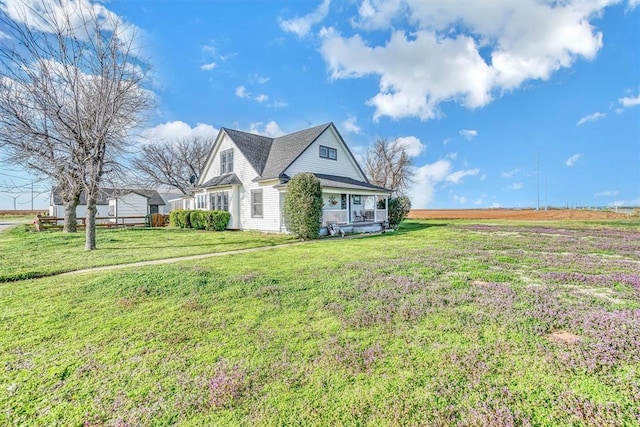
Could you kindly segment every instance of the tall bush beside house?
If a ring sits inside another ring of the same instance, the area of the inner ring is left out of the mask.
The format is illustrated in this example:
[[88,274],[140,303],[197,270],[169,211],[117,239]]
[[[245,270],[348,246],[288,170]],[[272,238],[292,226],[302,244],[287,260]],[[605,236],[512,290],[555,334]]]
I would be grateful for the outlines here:
[[390,198],[388,204],[388,208],[389,226],[394,229],[397,229],[398,225],[405,219],[409,212],[411,208],[411,203],[410,199],[406,196],[399,196],[401,197]]
[[287,192],[284,207],[284,220],[289,231],[299,238],[304,240],[317,238],[319,234],[323,202],[322,195],[321,185],[318,179],[312,173],[301,173],[294,176],[289,182],[287,186]]
[[226,227],[230,219],[230,213],[225,211],[207,211],[204,219],[205,223],[205,228],[208,230],[219,231],[223,231]]
[[180,227],[180,220],[179,216],[182,211],[180,210],[174,210],[170,212],[170,219],[169,219],[171,228],[172,227]]
[[190,211],[189,217],[189,221],[191,228],[196,229],[205,229],[205,225],[206,225],[205,219],[207,212],[203,211],[193,210],[195,211]]

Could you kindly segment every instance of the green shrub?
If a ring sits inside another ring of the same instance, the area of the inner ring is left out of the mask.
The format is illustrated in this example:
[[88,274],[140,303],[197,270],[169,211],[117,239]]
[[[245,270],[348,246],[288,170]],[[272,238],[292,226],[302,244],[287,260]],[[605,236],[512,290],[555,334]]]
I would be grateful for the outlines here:
[[180,227],[180,217],[182,210],[174,210],[170,212],[170,225],[173,227]]
[[207,212],[203,211],[195,210],[190,212],[189,217],[189,221],[191,228],[198,229],[205,229],[206,225],[206,219]]
[[398,225],[405,219],[409,212],[411,208],[411,203],[410,199],[406,196],[399,196],[401,197],[390,198],[388,204],[388,208],[389,226],[392,228],[397,229]]
[[299,238],[303,239],[314,239],[318,237],[320,228],[322,208],[323,204],[321,185],[317,178],[312,173],[301,173],[294,176],[289,182],[287,186],[287,192],[284,207],[284,215],[285,223],[289,231]]
[[212,211],[205,212],[204,223],[205,221],[205,228],[208,230],[219,231],[223,231],[226,227],[230,219],[230,213],[225,211],[216,211],[214,210]]

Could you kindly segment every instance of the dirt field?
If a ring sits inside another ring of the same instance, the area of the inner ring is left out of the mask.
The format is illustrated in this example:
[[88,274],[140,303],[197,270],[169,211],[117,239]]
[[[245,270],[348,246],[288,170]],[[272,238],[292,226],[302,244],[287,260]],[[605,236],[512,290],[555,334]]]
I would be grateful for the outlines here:
[[415,209],[410,211],[408,218],[417,219],[490,219],[513,220],[589,220],[622,219],[629,218],[630,214],[604,211],[559,209],[555,210],[540,210],[538,211],[530,209],[523,210],[501,209],[479,209],[457,210],[439,210]]

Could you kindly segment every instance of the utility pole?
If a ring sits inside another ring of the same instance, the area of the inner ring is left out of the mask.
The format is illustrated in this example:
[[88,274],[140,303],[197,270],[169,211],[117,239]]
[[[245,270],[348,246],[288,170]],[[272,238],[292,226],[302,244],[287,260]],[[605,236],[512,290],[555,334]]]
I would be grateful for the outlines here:
[[545,206],[544,210],[546,211],[548,207],[547,196],[547,180],[545,179],[544,197],[545,201]]
[[34,183],[32,180],[31,185],[31,211],[35,210],[34,209]]
[[536,175],[536,185],[537,201],[536,210],[539,210],[540,195],[539,194],[539,174],[538,155],[538,150],[536,149]]

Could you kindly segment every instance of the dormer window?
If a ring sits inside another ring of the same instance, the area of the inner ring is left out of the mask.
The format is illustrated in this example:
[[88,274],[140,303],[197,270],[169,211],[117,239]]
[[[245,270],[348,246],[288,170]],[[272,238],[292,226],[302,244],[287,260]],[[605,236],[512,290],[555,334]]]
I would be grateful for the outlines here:
[[222,152],[221,153],[220,162],[221,160],[221,175],[228,174],[233,172],[233,149],[229,149]]
[[321,145],[319,150],[320,158],[324,158],[333,160],[337,160],[337,150],[334,148],[327,147]]

